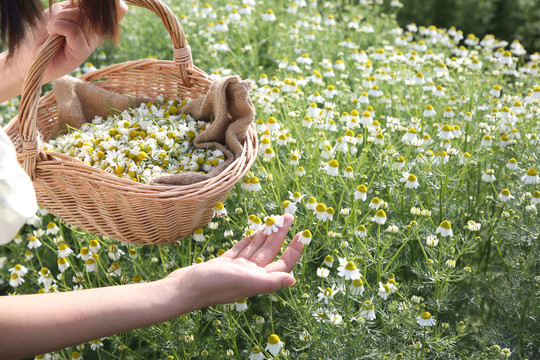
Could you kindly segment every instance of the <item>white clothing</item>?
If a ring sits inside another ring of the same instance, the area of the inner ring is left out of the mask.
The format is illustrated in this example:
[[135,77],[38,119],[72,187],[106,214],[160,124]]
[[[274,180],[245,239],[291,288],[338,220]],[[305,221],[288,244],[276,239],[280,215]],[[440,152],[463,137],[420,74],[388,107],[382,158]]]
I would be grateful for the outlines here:
[[16,152],[12,143],[0,126],[0,245],[8,243],[14,238],[25,221],[37,212],[38,207],[34,190],[31,180],[22,168],[17,161]]

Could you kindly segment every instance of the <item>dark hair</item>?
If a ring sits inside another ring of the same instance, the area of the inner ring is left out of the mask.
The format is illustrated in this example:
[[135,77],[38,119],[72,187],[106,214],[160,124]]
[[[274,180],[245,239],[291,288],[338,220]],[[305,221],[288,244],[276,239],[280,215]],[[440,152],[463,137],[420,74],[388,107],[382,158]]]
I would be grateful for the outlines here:
[[[0,0],[0,42],[3,48],[7,40],[9,53],[12,54],[25,37],[29,25],[33,25],[41,16],[43,8],[40,0]],[[118,9],[118,0],[78,0],[79,6],[81,13],[81,17],[86,17],[88,20],[88,24],[93,31],[101,35],[116,40],[119,34]],[[53,4],[53,0],[49,0],[49,6]]]

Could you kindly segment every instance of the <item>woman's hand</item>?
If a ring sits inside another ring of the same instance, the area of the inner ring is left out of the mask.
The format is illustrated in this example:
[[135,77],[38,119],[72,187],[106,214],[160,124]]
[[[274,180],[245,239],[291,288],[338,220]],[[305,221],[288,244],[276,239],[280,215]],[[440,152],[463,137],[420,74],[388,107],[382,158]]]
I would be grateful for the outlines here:
[[[246,236],[221,256],[206,262],[177,270],[163,280],[171,283],[171,289],[178,289],[178,298],[183,297],[191,298],[196,303],[189,307],[189,311],[211,305],[234,302],[257,294],[273,292],[281,288],[294,285],[295,279],[290,273],[302,253],[303,245],[299,239],[300,233],[294,237],[278,261],[273,262],[280,249],[293,221],[292,215],[286,213],[283,226],[277,232],[267,236],[260,232],[256,233],[252,238]],[[185,308],[179,311],[185,313]],[[183,306],[189,305],[184,302]]]
[[[87,58],[101,43],[103,38],[94,32],[83,18],[82,23],[79,22],[79,9],[76,5],[78,1],[74,1],[74,8],[69,0],[54,5],[44,11],[43,15],[27,33],[26,37],[8,61],[8,52],[0,53],[0,77],[3,81],[0,91],[0,103],[21,94],[24,78],[40,48],[50,35],[63,35],[67,41],[51,61],[44,75],[43,83],[47,83],[57,78],[70,73],[83,63]],[[128,9],[126,4],[121,0],[116,0],[121,2],[119,14],[120,18],[126,14]]]
[[[70,0],[55,4],[44,12],[43,15],[36,25],[31,28],[27,37],[21,45],[16,54],[23,78],[30,67],[35,56],[48,37],[52,35],[61,35],[66,38],[66,42],[62,48],[51,61],[44,76],[44,83],[46,83],[71,72],[84,62],[88,57],[102,42],[103,38],[92,30],[86,21],[82,17],[82,23],[79,22],[80,16],[80,10],[76,5],[72,7]],[[123,17],[128,11],[127,5],[122,1],[120,1],[120,17]]]

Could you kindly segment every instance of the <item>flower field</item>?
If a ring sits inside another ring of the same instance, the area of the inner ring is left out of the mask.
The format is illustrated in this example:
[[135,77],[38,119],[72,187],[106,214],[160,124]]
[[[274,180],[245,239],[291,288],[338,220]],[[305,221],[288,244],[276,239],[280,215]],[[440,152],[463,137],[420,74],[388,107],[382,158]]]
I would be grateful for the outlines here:
[[[401,359],[540,359],[540,304],[540,160],[540,54],[528,54],[518,42],[506,43],[489,36],[480,39],[455,29],[396,25],[397,0],[386,7],[373,1],[271,0],[219,1],[165,1],[178,16],[192,50],[194,64],[215,78],[236,74],[253,82],[251,97],[257,111],[256,122],[260,145],[259,156],[247,177],[234,188],[224,205],[227,216],[216,217],[207,227],[173,245],[135,246],[96,236],[68,224],[41,209],[12,242],[0,248],[0,295],[74,290],[161,279],[175,269],[217,257],[268,216],[290,213],[296,217],[290,235],[303,231],[304,252],[294,272],[297,283],[291,288],[189,313],[174,320],[37,357],[41,359]],[[172,59],[171,42],[160,20],[150,12],[130,6],[119,45],[103,44],[77,72],[82,73],[112,64],[141,58]],[[17,100],[0,105],[0,121],[5,125],[17,112]]]

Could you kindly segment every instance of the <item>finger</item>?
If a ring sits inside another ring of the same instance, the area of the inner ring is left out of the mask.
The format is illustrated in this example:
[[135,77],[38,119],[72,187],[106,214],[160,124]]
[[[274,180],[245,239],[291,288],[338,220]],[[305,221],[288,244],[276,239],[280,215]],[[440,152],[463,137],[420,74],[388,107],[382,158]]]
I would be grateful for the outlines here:
[[259,231],[253,235],[250,242],[237,257],[245,258],[246,259],[250,259],[251,257],[262,245],[266,241],[267,235],[263,234],[263,232]]
[[268,274],[269,276],[265,283],[262,287],[257,293],[271,293],[276,291],[284,287],[289,287],[294,285],[296,281],[294,277],[290,274],[285,272],[273,272]]
[[268,272],[291,272],[301,255],[303,250],[303,244],[300,240],[301,233],[298,233],[293,239],[278,261],[269,264],[264,268]]
[[294,217],[290,214],[284,214],[284,221],[283,225],[277,232],[267,236],[266,241],[257,248],[251,255],[251,256],[247,258],[254,262],[258,265],[263,267],[273,261],[280,250],[284,240],[292,224]]
[[92,51],[101,43],[102,38],[93,31],[88,24],[84,22],[81,25],[80,9],[78,8],[65,8],[55,14],[49,22],[47,28],[50,35],[61,35],[66,37],[66,42],[69,52],[78,53],[84,50],[85,52]]
[[119,0],[118,9],[119,13],[119,20],[123,18],[127,13],[128,11],[128,7],[126,3],[122,0]]
[[235,259],[233,258],[237,258],[240,253],[252,242],[252,238],[248,236],[246,236],[241,240],[236,243],[233,247],[224,253],[221,257]]

